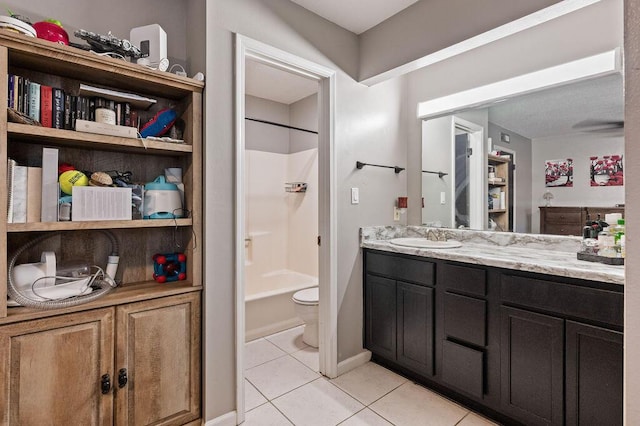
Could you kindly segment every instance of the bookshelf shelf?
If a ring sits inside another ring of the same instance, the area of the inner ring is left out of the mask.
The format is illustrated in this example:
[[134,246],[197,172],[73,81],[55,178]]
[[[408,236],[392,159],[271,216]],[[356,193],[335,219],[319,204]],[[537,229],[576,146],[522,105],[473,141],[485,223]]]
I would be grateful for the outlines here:
[[[488,155],[488,168],[496,175],[493,177],[489,177],[487,184],[489,196],[491,200],[489,204],[488,213],[489,219],[493,220],[501,231],[510,231],[509,204],[509,171],[511,164],[510,158],[505,156]],[[493,207],[505,207],[503,208],[491,208]]]
[[7,123],[9,137],[16,140],[31,143],[47,144],[59,146],[76,147],[85,149],[89,148],[105,150],[128,152],[172,155],[181,154],[192,154],[193,146],[189,144],[182,144],[126,138],[94,134],[69,130],[54,129],[15,123]]
[[174,227],[186,227],[194,225],[192,219],[188,218],[186,219],[162,219],[115,221],[98,221],[76,222],[71,221],[63,222],[46,222],[24,223],[12,223],[7,225],[7,232],[29,232],[52,231],[92,230],[109,229],[151,228]]

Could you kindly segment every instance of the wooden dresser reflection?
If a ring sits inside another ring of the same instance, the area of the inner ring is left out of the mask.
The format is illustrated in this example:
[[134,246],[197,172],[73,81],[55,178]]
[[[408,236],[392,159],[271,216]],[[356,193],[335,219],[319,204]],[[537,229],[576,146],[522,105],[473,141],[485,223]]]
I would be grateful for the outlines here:
[[595,221],[599,214],[603,221],[606,213],[621,213],[624,218],[624,207],[539,207],[540,211],[540,234],[570,235],[581,236],[583,228],[588,218]]

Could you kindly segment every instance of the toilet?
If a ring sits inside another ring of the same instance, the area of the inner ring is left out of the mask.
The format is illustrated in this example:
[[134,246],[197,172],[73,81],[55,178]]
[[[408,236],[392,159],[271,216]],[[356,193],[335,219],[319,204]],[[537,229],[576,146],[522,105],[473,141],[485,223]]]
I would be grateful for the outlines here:
[[303,342],[312,347],[318,347],[318,329],[319,315],[318,311],[319,297],[319,289],[316,285],[316,287],[309,288],[296,292],[292,297],[296,314],[305,323],[303,337]]

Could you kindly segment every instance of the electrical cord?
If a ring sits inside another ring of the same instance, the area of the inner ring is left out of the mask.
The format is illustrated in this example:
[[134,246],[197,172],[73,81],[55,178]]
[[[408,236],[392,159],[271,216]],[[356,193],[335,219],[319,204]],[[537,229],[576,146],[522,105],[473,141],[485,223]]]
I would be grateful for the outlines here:
[[[97,288],[89,294],[73,297],[61,300],[36,300],[27,296],[18,289],[14,283],[12,273],[16,262],[22,253],[31,248],[55,236],[63,234],[63,232],[55,232],[40,236],[28,242],[17,250],[11,257],[9,262],[8,271],[7,292],[10,298],[18,304],[27,307],[42,309],[55,309],[75,306],[95,300],[103,296],[115,287],[115,277],[110,277],[106,274],[102,279],[95,278],[93,282]],[[97,232],[104,234],[111,242],[111,257],[115,256],[119,256],[119,244],[114,234],[108,230],[97,230]]]

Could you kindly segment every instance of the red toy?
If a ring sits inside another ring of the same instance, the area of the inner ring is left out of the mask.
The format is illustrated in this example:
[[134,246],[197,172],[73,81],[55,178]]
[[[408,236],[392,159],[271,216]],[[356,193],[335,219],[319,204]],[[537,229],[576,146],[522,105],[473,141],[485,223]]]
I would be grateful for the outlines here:
[[169,254],[156,254],[153,256],[154,266],[154,270],[153,277],[156,282],[162,283],[182,280],[186,280],[186,255],[183,253],[173,253]]

